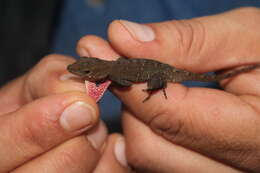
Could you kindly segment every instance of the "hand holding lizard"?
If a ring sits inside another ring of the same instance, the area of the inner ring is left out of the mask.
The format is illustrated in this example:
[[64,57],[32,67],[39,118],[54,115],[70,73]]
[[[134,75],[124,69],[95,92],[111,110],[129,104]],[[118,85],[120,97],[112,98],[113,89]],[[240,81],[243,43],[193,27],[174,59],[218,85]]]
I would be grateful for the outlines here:
[[[146,96],[141,90],[145,88],[145,84],[138,84],[126,91],[112,89],[124,103],[123,118],[124,133],[126,140],[126,152],[129,163],[137,168],[157,172],[201,172],[238,172],[242,171],[259,172],[259,161],[260,141],[258,137],[260,130],[259,110],[260,106],[258,102],[260,97],[259,69],[248,73],[243,74],[221,83],[225,91],[201,88],[187,88],[179,84],[169,84],[167,89],[168,97],[167,101],[160,93],[154,95],[152,99],[144,104],[139,101]],[[159,60],[179,68],[199,73],[253,63],[259,63],[260,51],[260,26],[258,22],[260,17],[260,10],[253,8],[243,8],[218,15],[182,21],[171,21],[144,25],[140,25],[123,21],[116,21],[111,24],[109,30],[109,38],[112,46],[121,56],[134,57],[162,58]],[[86,49],[92,57],[100,57],[97,53],[100,46],[106,52],[112,52],[111,48],[103,41],[91,36],[82,39],[79,43],[78,47]],[[116,57],[115,53],[107,53],[111,57]]]
[[100,149],[107,135],[105,127],[102,123],[98,123],[98,110],[97,106],[92,99],[86,97],[84,89],[80,82],[75,82],[69,79],[70,74],[65,69],[68,64],[74,61],[71,58],[59,55],[49,55],[40,62],[32,69],[24,75],[2,87],[0,91],[0,149],[0,173],[13,172],[19,173],[22,172],[77,172],[81,173],[92,172],[95,168],[100,158]]

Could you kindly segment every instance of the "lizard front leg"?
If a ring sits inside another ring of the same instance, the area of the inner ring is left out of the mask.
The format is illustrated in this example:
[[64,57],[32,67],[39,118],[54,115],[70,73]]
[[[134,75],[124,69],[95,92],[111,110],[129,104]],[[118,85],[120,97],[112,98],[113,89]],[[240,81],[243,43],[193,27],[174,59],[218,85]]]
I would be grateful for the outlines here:
[[130,87],[132,84],[133,83],[127,80],[113,77],[110,77],[110,80],[115,84],[121,87]]
[[163,91],[163,93],[165,97],[166,100],[167,98],[166,90],[165,90],[167,86],[167,82],[164,76],[165,75],[158,74],[156,74],[152,76],[150,80],[147,81],[147,89],[143,89],[143,91],[148,92],[149,95],[142,101],[144,102],[150,99],[150,98],[154,91],[156,91],[162,89]]

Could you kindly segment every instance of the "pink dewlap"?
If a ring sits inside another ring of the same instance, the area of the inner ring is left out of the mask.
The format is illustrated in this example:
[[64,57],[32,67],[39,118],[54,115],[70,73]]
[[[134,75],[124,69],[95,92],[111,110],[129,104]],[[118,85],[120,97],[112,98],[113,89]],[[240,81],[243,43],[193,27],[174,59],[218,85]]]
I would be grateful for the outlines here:
[[87,81],[85,81],[86,90],[87,94],[91,97],[97,102],[101,99],[107,89],[111,83],[111,81],[107,81],[101,84],[97,87],[95,83]]

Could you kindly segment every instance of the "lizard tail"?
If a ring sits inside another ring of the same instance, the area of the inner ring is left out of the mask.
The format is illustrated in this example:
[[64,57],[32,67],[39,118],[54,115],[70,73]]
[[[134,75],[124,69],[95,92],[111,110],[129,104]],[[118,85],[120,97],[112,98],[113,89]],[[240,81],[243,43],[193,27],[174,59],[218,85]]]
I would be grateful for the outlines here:
[[235,76],[242,73],[246,73],[253,70],[257,68],[260,68],[260,64],[256,64],[254,65],[249,65],[238,68],[235,69],[223,74],[216,75],[216,79],[217,81],[225,79],[231,77]]
[[189,80],[192,81],[211,82],[215,82],[231,77],[238,75],[242,73],[245,73],[253,70],[257,68],[260,68],[260,64],[255,64],[257,65],[249,65],[241,67],[239,67],[222,74],[213,75],[205,74],[199,74],[188,72],[186,70],[186,74],[180,78],[176,78],[176,75],[175,78],[171,81],[180,82]]
[[260,68],[260,64],[255,64],[257,65],[249,65],[237,68],[233,70],[227,72],[223,74],[213,75],[203,75],[201,79],[201,81],[217,82],[218,81],[231,77],[238,75],[242,73],[245,73],[253,70],[257,68]]

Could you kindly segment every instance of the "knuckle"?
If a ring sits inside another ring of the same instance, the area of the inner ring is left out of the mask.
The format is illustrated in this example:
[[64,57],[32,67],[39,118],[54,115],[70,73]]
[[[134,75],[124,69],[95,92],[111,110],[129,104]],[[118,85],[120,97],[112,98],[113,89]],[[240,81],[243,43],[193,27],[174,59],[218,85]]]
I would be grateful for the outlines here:
[[[168,32],[172,32],[175,38],[176,42],[180,43],[175,45],[177,45],[176,50],[174,50],[173,54],[176,54],[176,52],[179,52],[179,57],[184,57],[182,58],[176,58],[178,64],[183,64],[186,66],[193,66],[201,63],[199,57],[203,50],[205,45],[206,31],[204,24],[199,20],[194,18],[195,19],[185,20],[176,20],[169,22],[165,24],[168,31]],[[192,61],[187,61],[186,56],[187,58],[192,57]]]
[[[180,21],[180,23],[182,23],[184,35],[185,43],[183,49],[184,50],[183,53],[182,58],[178,59],[183,62],[180,63],[185,64],[185,68],[191,68],[202,63],[200,58],[203,53],[204,47],[205,46],[206,30],[204,24],[198,20],[194,18],[194,19]],[[186,59],[189,58],[188,60]]]
[[[193,19],[187,20],[183,23],[186,25],[188,36],[188,43],[186,49],[186,57],[190,57],[195,56],[199,57],[199,56],[203,50],[206,36],[206,29],[203,23],[199,20],[195,18]],[[196,62],[198,61],[193,61]]]
[[184,120],[180,118],[181,117],[177,115],[171,112],[173,111],[167,109],[156,115],[150,120],[149,124],[148,122],[150,128],[156,133],[161,136],[171,141],[176,142],[180,141],[184,136]]
[[29,146],[30,146],[31,150],[33,150],[37,152],[42,152],[46,150],[52,146],[54,141],[54,139],[50,136],[52,135],[48,135],[48,132],[53,131],[54,128],[56,123],[55,121],[49,120],[46,118],[38,118],[41,117],[45,117],[43,116],[36,116],[38,117],[37,120],[33,119],[34,120],[25,122],[24,126],[18,131],[20,140],[17,141],[24,141],[25,144],[24,147]]
[[38,64],[28,73],[27,78],[27,82],[29,82],[29,83],[35,80],[38,81],[40,74],[44,72],[44,73],[49,72],[45,69],[51,69],[49,68],[57,66],[60,62],[68,60],[69,59],[64,57],[64,56],[56,54],[50,54],[52,55],[48,55],[42,58]]
[[[70,63],[73,62],[73,59],[62,55],[54,54],[50,54],[52,55],[48,55],[40,60],[40,62],[25,75],[24,88],[28,93],[32,93],[34,95],[33,98],[42,96],[43,93],[48,93],[54,91],[55,91],[55,85],[56,83],[54,82],[62,72],[66,70],[66,66]],[[44,86],[43,88],[42,82],[43,83],[49,86],[48,87]]]
[[[174,51],[170,54],[178,53],[179,54],[175,56],[183,56],[183,55],[185,52],[186,47],[188,39],[188,38],[184,25],[184,23],[179,20],[172,20],[174,21],[166,22],[162,23],[161,30],[162,31],[168,33],[170,33],[174,39],[174,42],[176,42],[179,44],[173,44],[176,45],[172,51]],[[167,41],[168,39],[169,38],[163,38],[164,42],[165,40]],[[169,34],[165,34],[165,36],[166,37],[166,35],[170,35]],[[163,33],[160,35],[164,35]],[[171,39],[169,40],[171,41]],[[177,50],[179,51],[176,51]]]
[[55,159],[54,165],[55,164],[57,169],[60,170],[64,170],[64,167],[74,167],[74,166],[79,164],[78,161],[77,157],[75,157],[75,153],[73,153],[69,151],[65,151],[61,152],[59,156],[58,155],[59,159]]
[[[77,159],[81,157],[78,157],[83,155],[78,155],[73,152],[70,150],[67,151],[63,151],[60,155],[60,157],[59,155],[60,159],[57,159],[58,164],[57,162],[57,164],[61,166],[58,166],[62,169],[64,166],[65,165],[69,167],[74,166],[79,164],[79,159]],[[85,152],[84,154],[86,154]]]

